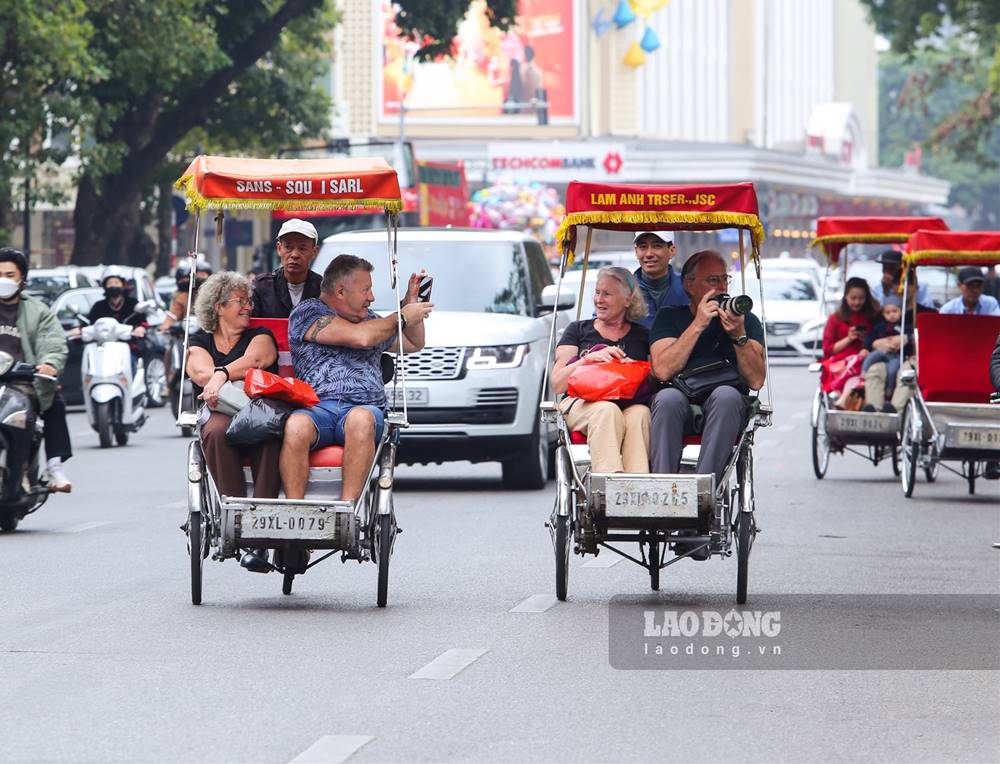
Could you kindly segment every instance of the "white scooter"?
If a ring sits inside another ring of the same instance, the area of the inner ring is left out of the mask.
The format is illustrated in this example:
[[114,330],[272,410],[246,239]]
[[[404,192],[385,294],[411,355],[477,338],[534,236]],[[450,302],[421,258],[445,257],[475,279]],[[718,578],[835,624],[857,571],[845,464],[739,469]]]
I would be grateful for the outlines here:
[[[104,316],[81,330],[81,340],[86,343],[82,359],[82,384],[87,415],[92,428],[97,431],[101,448],[111,447],[113,439],[120,447],[127,444],[130,433],[138,431],[145,422],[146,388],[144,367],[141,358],[137,363],[135,375],[132,371],[131,349],[129,345],[134,327]],[[136,305],[136,313],[144,313],[154,307],[151,300]]]

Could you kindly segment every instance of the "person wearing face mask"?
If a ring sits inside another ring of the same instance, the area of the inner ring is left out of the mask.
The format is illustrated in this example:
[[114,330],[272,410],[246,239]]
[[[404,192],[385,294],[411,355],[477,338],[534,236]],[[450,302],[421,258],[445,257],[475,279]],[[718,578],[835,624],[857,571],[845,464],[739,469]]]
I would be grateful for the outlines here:
[[[0,350],[9,353],[16,362],[22,361],[35,365],[40,374],[56,378],[62,373],[68,353],[67,344],[59,321],[43,302],[22,292],[28,273],[28,261],[22,252],[6,246],[0,250]],[[70,492],[73,487],[61,465],[72,456],[70,436],[66,420],[66,406],[56,382],[37,377],[33,385],[35,399],[44,424],[44,439],[48,466],[50,491]]]
[[104,289],[105,299],[95,302],[87,316],[91,325],[101,318],[110,317],[121,323],[133,325],[131,348],[132,353],[132,373],[136,373],[137,359],[144,356],[147,346],[145,340],[147,324],[145,316],[136,312],[137,300],[128,293],[128,283],[126,277],[119,269],[112,266],[105,270],[100,284]]
[[[167,332],[174,323],[182,320],[187,314],[191,269],[189,261],[186,257],[177,267],[175,271],[175,280],[177,287],[172,299],[169,311],[158,329],[162,332]],[[196,298],[201,285],[213,274],[212,266],[197,255],[194,292]]]
[[322,277],[311,271],[311,266],[319,252],[318,234],[314,226],[307,221],[295,218],[287,221],[280,227],[276,248],[282,265],[271,273],[259,275],[255,280],[253,298],[253,316],[263,318],[288,318],[294,308],[303,301],[320,297]]

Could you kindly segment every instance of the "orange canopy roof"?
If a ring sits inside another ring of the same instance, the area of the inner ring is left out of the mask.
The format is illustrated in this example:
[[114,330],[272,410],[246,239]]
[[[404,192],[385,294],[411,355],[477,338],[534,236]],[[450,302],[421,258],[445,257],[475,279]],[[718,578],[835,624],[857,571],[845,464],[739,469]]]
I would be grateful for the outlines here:
[[847,245],[854,243],[905,243],[913,233],[920,229],[933,230],[948,230],[948,226],[942,219],[934,217],[889,217],[829,216],[817,218],[816,238],[810,243],[810,247],[818,246],[824,251],[831,262],[837,263],[841,250]]
[[175,185],[185,192],[188,208],[197,211],[205,209],[328,209],[365,208],[396,212],[403,209],[396,171],[381,158],[279,159],[236,158],[201,155],[195,158]]
[[919,230],[908,241],[907,251],[903,257],[904,266],[919,265],[957,266],[966,265],[986,266],[1000,264],[1000,231],[943,231]]

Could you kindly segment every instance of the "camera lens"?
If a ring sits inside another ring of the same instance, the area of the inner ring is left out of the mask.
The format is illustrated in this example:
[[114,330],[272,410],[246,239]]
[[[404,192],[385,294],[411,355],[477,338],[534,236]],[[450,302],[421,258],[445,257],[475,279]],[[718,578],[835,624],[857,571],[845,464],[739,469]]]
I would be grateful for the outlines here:
[[714,299],[719,302],[721,309],[731,313],[745,315],[751,312],[753,305],[752,299],[747,295],[743,295],[731,296],[727,294],[719,294]]

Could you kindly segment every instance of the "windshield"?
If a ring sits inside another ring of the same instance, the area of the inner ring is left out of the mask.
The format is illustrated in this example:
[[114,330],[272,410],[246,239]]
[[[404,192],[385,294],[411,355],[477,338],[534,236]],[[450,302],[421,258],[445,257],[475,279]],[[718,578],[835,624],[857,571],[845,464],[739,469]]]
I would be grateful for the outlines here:
[[38,276],[33,276],[29,275],[26,288],[27,292],[37,297],[50,304],[57,295],[70,288],[69,277],[64,275]]
[[[813,301],[818,299],[815,285],[811,279],[801,278],[791,278],[769,275],[763,281],[763,296],[765,300],[798,301]],[[748,279],[746,285],[746,294],[755,297],[761,294],[759,282]],[[730,293],[735,294],[739,292],[741,282],[737,276],[730,286]]]
[[[518,246],[512,243],[437,240],[433,241],[400,241],[398,245],[400,283],[400,294],[404,292],[408,275],[423,268],[434,278],[431,300],[438,310],[529,315],[528,281]],[[396,306],[394,291],[389,283],[386,242],[325,242],[313,268],[320,273],[337,254],[348,253],[359,256],[374,264],[373,285],[375,296],[374,311],[392,311]]]

